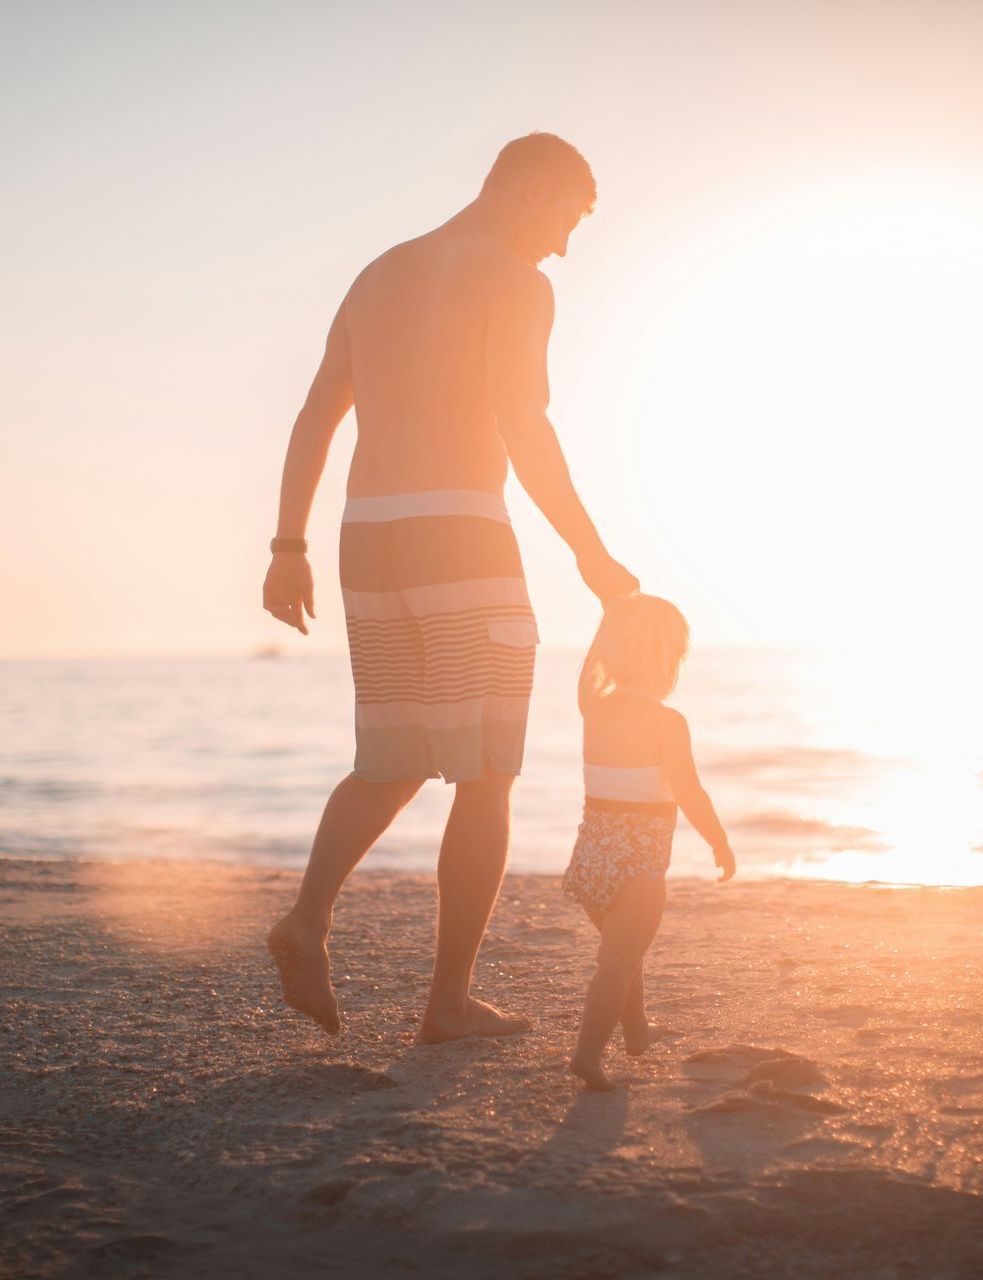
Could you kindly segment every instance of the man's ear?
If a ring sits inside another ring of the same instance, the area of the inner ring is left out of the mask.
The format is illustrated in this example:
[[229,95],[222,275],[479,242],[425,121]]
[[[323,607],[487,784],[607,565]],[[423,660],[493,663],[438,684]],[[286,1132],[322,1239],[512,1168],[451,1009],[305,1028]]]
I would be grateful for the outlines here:
[[533,175],[527,187],[527,197],[530,207],[536,210],[542,209],[549,198],[549,183],[545,175]]

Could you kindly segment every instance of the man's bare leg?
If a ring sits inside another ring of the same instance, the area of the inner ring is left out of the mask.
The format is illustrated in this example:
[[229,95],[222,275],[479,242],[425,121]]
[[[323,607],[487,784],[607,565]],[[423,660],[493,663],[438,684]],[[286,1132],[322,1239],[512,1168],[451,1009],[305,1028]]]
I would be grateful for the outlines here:
[[508,848],[511,776],[490,774],[477,781],[459,783],[444,834],[438,863],[439,909],[437,949],[430,996],[419,1037],[430,1043],[476,1035],[495,1036],[512,1034],[527,1029],[529,1020],[509,1017],[469,993],[474,964],[502,880]]
[[331,1034],[340,1030],[337,1002],[332,988],[326,939],[331,922],[333,904],[347,876],[421,786],[422,779],[373,784],[350,774],[337,786],[327,802],[314,842],[308,866],[294,907],[271,930],[266,943],[279,969],[285,1002],[314,1020]]

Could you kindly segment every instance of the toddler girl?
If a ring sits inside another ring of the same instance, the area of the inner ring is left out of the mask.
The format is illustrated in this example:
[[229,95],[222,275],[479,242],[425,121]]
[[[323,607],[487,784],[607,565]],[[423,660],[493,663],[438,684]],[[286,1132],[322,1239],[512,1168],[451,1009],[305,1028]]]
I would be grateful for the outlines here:
[[642,965],[662,916],[677,804],[710,846],[724,882],[737,870],[727,837],[695,770],[686,718],[662,704],[675,686],[688,643],[688,624],[677,608],[664,599],[637,593],[615,599],[607,608],[583,666],[579,686],[579,704],[584,723],[585,810],[570,863],[563,879],[564,890],[583,905],[601,936],[596,970],[587,989],[581,1029],[569,1069],[593,1089],[609,1090],[615,1086],[602,1068],[602,1054],[619,1020],[628,1054],[641,1055],[657,1033],[645,1015]]

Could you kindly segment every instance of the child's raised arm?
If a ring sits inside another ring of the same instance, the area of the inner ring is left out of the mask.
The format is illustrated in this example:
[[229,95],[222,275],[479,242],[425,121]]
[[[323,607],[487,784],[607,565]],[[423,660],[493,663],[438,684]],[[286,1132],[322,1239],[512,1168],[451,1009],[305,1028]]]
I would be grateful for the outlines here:
[[719,820],[709,796],[701,784],[693,758],[689,730],[685,717],[673,709],[663,708],[662,733],[666,771],[675,799],[688,820],[711,847],[716,865],[722,869],[721,881],[729,880],[735,874],[736,864],[727,836]]

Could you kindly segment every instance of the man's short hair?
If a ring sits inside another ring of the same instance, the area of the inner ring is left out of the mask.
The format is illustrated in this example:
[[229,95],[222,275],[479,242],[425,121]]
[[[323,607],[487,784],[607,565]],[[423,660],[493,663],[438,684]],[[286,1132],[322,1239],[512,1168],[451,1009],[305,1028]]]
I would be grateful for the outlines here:
[[483,184],[482,192],[541,175],[583,198],[583,212],[587,214],[593,211],[597,194],[595,178],[587,161],[575,147],[552,133],[536,132],[513,140],[506,144],[499,153]]

